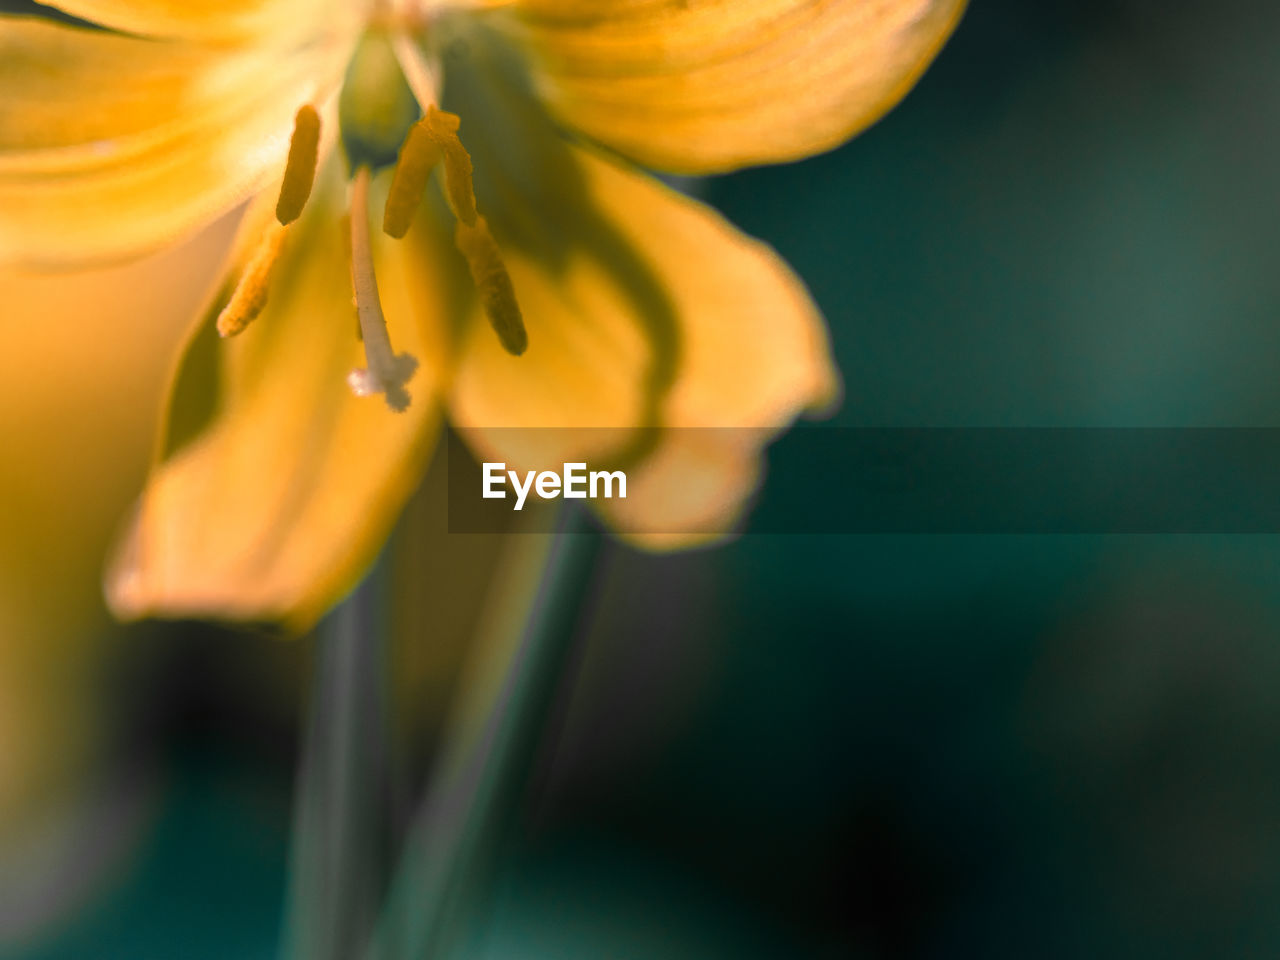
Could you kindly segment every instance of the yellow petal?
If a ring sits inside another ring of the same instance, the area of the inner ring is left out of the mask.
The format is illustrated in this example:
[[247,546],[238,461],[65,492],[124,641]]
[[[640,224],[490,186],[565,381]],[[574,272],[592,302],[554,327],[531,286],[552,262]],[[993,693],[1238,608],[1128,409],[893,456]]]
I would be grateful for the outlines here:
[[[329,165],[321,192],[293,227],[262,314],[248,330],[233,340],[218,342],[208,316],[193,334],[171,394],[168,440],[108,575],[108,598],[115,613],[128,619],[149,615],[192,616],[280,622],[291,631],[305,630],[353,585],[373,560],[419,476],[436,438],[439,405],[432,373],[441,365],[429,351],[425,330],[407,311],[403,274],[383,258],[382,295],[395,348],[415,354],[422,364],[409,384],[413,402],[404,414],[393,414],[379,398],[356,398],[346,384],[347,373],[366,364],[357,331],[340,209],[342,189],[334,163]],[[270,218],[275,198],[267,197],[256,212]]]
[[286,32],[316,31],[318,22],[333,27],[338,17],[346,19],[356,16],[363,4],[333,0],[46,0],[50,5],[74,16],[122,32],[154,37],[193,37],[205,39],[218,39]]
[[[742,235],[713,211],[637,173],[626,171],[593,151],[569,146],[511,102],[503,114],[511,119],[510,140],[474,141],[481,209],[491,220],[528,328],[528,350],[518,358],[505,352],[475,305],[468,323],[450,401],[450,416],[483,460],[503,460],[515,469],[555,469],[563,462],[585,460],[594,469],[610,460],[631,460],[627,501],[612,507],[621,532],[668,546],[694,541],[729,527],[755,483],[760,447],[804,408],[831,403],[838,386],[822,321],[800,281],[768,247]],[[490,184],[495,167],[511,164],[512,177]],[[498,104],[477,101],[461,109],[464,117]],[[516,175],[523,174],[535,191],[520,194]]]
[[693,173],[722,171],[752,164],[789,160],[832,148],[874,122],[898,102],[921,75],[959,19],[965,0],[580,0],[525,0],[512,29],[536,51],[538,87],[561,120],[650,167]]
[[323,102],[340,81],[345,45],[338,43],[295,49],[205,47],[188,43],[150,41],[27,18],[0,17],[0,261],[46,266],[117,258],[154,248],[215,219],[283,171],[295,114],[300,104]]
[[[29,837],[63,801],[88,800],[82,791],[101,761],[107,722],[100,697],[104,665],[119,656],[119,638],[111,633],[101,596],[101,562],[118,519],[143,479],[156,418],[155,401],[184,318],[197,308],[229,233],[208,230],[195,241],[123,267],[56,277],[0,271],[0,332],[6,347],[0,354],[0,496],[4,526],[0,541],[0,845],[8,864],[18,866],[12,841]],[[6,921],[0,941],[31,932]],[[84,322],[91,310],[97,323]]]

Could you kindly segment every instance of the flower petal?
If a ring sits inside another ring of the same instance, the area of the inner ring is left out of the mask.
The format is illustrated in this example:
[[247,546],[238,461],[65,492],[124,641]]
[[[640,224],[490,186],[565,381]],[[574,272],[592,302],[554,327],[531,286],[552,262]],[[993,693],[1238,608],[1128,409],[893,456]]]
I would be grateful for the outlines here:
[[[474,153],[481,207],[494,225],[528,329],[529,350],[518,358],[506,353],[475,307],[466,330],[450,401],[451,418],[484,460],[504,460],[519,468],[553,468],[566,461],[629,461],[627,499],[621,508],[607,506],[622,532],[658,545],[652,534],[672,534],[661,545],[683,544],[727,529],[755,484],[760,448],[803,408],[831,403],[838,388],[822,320],[800,281],[768,247],[739,233],[716,213],[640,174],[623,169],[594,151],[568,145],[511,103],[502,115],[512,118],[509,139],[479,144]],[[465,120],[486,104],[459,105]],[[520,173],[531,178],[532,192],[520,193]],[[506,163],[511,176],[493,176]]]
[[[403,504],[416,485],[437,435],[440,411],[432,373],[441,365],[428,351],[425,328],[406,315],[402,276],[388,268],[380,286],[396,348],[412,353],[422,362],[409,387],[414,400],[405,414],[394,414],[376,397],[355,398],[345,382],[349,370],[364,365],[351,298],[349,263],[338,213],[342,187],[334,163],[328,168],[325,193],[290,230],[288,245],[274,273],[265,310],[239,338],[219,343],[208,317],[194,331],[171,393],[166,445],[108,574],[108,599],[115,613],[129,620],[147,615],[194,616],[281,622],[291,631],[304,631],[355,583],[377,554]],[[269,218],[271,203],[257,208]]]
[[[6,348],[0,355],[0,439],[4,468],[0,470],[0,503],[4,503],[4,533],[0,540],[0,660],[17,655],[30,665],[88,656],[101,617],[101,561],[119,516],[145,475],[156,415],[155,401],[183,323],[198,306],[230,236],[230,224],[223,222],[188,243],[125,266],[53,276],[0,269],[4,303],[0,324]],[[95,323],[84,322],[92,311]]]
[[536,52],[537,85],[556,114],[567,124],[645,164],[661,169],[691,173],[722,171],[753,164],[791,160],[834,147],[877,120],[907,93],[957,24],[965,0],[551,0],[523,0],[514,29]]
[[317,23],[329,23],[346,9],[346,17],[356,17],[361,4],[334,0],[45,0],[49,5],[81,19],[118,31],[146,36],[221,39],[307,30],[315,31]]
[[0,261],[45,266],[118,258],[154,248],[217,218],[282,170],[296,109],[305,102],[324,102],[339,81],[346,50],[340,43],[295,49],[205,47],[187,43],[150,41],[28,18],[0,17]]

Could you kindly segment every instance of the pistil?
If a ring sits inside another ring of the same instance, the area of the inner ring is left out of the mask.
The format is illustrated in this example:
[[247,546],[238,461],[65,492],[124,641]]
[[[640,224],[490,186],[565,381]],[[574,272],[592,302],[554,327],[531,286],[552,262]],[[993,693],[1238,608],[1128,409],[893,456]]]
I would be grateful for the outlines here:
[[347,382],[357,397],[382,393],[387,404],[393,411],[402,412],[410,405],[410,396],[405,386],[417,368],[417,360],[409,354],[397,354],[393,351],[378,293],[371,249],[368,211],[369,167],[361,166],[356,170],[352,185],[350,225],[351,230],[352,279],[367,367],[351,371]]

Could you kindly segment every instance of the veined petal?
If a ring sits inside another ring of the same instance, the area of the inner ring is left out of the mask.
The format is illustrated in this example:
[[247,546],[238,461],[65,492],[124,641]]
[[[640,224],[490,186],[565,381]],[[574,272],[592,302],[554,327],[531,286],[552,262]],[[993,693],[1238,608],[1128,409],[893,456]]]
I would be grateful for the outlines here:
[[[742,235],[713,211],[589,150],[570,146],[548,135],[519,154],[521,166],[540,172],[540,193],[488,206],[528,329],[529,348],[520,358],[508,355],[475,309],[463,342],[450,400],[451,419],[484,459],[506,461],[517,469],[550,468],[567,461],[586,461],[595,469],[627,462],[628,499],[596,503],[625,535],[651,546],[679,546],[727,531],[757,481],[761,447],[803,409],[832,402],[839,388],[822,320],[800,281],[768,247]],[[483,171],[487,154],[476,153],[477,172]]]
[[965,0],[521,0],[518,17],[504,22],[535,51],[536,82],[547,102],[563,122],[645,164],[659,169],[695,173],[723,171],[753,164],[791,160],[834,147],[877,120],[907,94],[959,20]]
[[316,32],[318,24],[332,21],[337,18],[356,18],[365,4],[351,0],[45,0],[48,4],[74,16],[119,31],[146,36],[224,39],[257,35]]
[[283,169],[295,112],[302,103],[324,103],[340,80],[348,45],[341,41],[299,48],[232,48],[139,39],[28,18],[0,17],[0,261],[45,266],[118,258],[154,248],[204,224],[227,211]]
[[[112,609],[127,620],[148,615],[191,616],[279,622],[292,631],[304,631],[351,587],[375,557],[400,510],[417,483],[438,431],[439,405],[432,373],[439,368],[421,327],[405,311],[403,286],[390,269],[381,289],[396,347],[415,354],[422,364],[409,385],[413,400],[405,414],[392,414],[378,398],[355,398],[345,382],[348,372],[365,364],[351,299],[349,264],[339,210],[342,185],[331,163],[322,190],[295,226],[272,279],[266,308],[249,329],[230,341],[218,342],[209,316],[194,331],[171,391],[167,440],[108,575],[107,590]],[[261,204],[257,212],[270,218],[270,204]]]

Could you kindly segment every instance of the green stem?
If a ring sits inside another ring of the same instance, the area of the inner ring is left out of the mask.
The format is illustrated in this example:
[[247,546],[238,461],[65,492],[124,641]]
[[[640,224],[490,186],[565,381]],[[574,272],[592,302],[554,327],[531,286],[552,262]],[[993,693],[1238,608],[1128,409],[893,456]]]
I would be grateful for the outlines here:
[[541,721],[558,686],[562,663],[573,633],[580,590],[597,538],[579,529],[579,514],[566,510],[554,535],[516,534],[509,537],[509,550],[489,589],[488,622],[479,628],[456,709],[449,717],[442,750],[435,763],[424,799],[412,817],[394,877],[386,884],[394,825],[390,816],[387,669],[387,631],[380,621],[382,577],[376,572],[323,624],[316,643],[316,672],[298,780],[282,960],[429,960],[446,956],[458,942],[473,911],[470,903],[486,876],[503,819],[527,777]]
[[294,831],[282,957],[288,960],[338,960],[356,955],[372,930],[385,880],[387,839],[386,790],[388,773],[385,629],[378,623],[381,578],[376,571],[319,628],[315,643],[315,677],[295,795]]
[[[520,795],[542,720],[558,685],[560,669],[573,632],[578,595],[595,536],[576,530],[578,515],[567,511],[548,545],[536,535],[516,536],[517,545],[543,570],[529,598],[523,624],[497,623],[489,642],[476,650],[480,669],[450,725],[450,731],[425,798],[412,823],[401,862],[366,960],[433,960],[447,956],[457,944],[471,913],[471,901],[487,873],[505,809]],[[499,604],[509,600],[501,576],[494,587]],[[528,571],[516,569],[508,575],[527,578]],[[500,683],[492,682],[493,666],[498,668]]]

